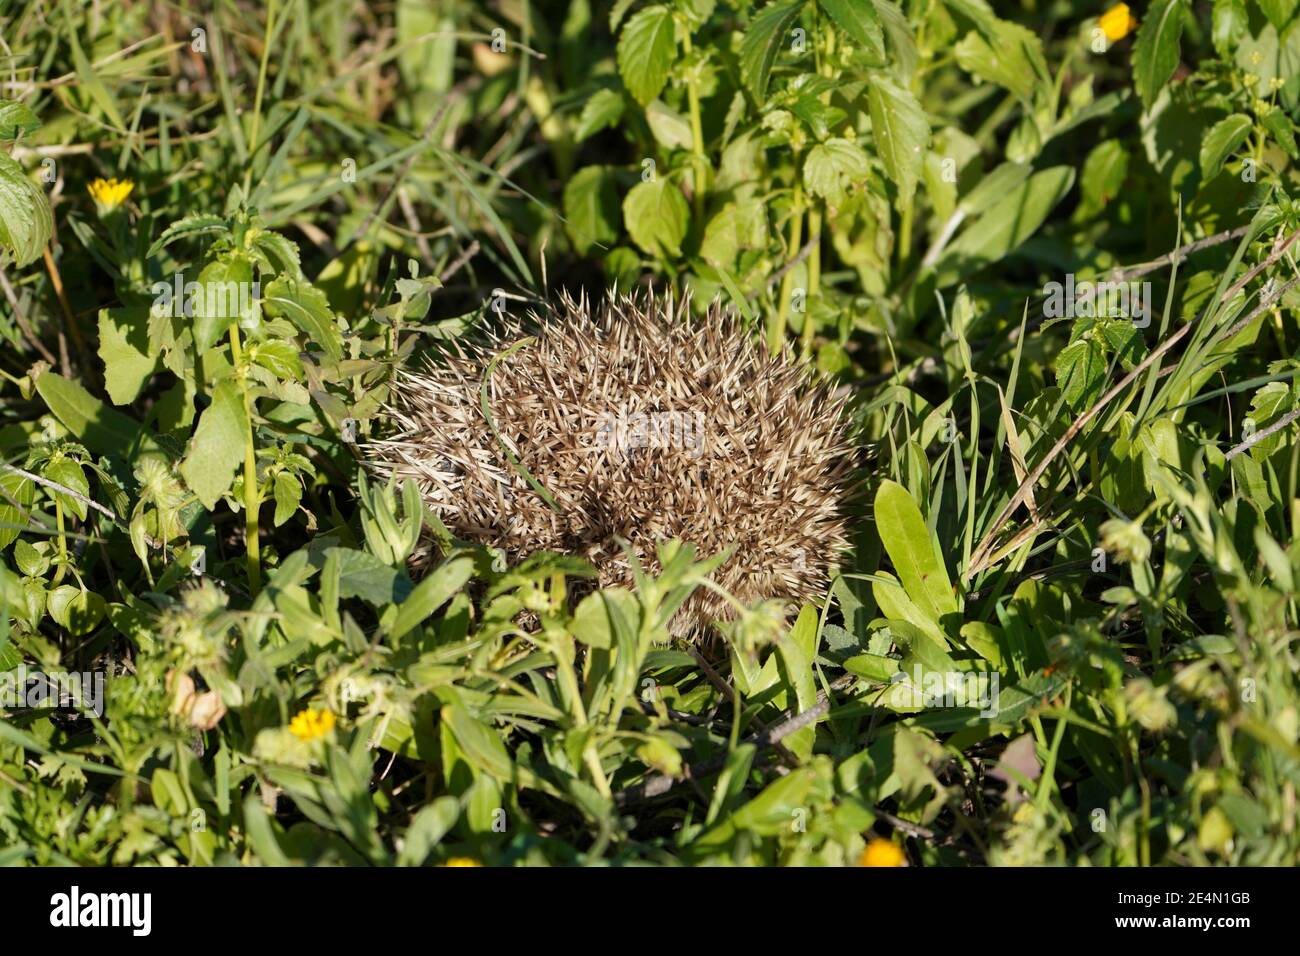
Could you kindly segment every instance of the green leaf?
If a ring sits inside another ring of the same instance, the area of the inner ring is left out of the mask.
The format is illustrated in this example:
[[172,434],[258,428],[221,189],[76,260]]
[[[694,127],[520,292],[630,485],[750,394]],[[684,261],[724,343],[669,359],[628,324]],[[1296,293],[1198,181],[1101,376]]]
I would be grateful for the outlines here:
[[171,242],[184,236],[194,236],[228,231],[226,220],[219,216],[208,214],[194,214],[172,223],[152,245],[146,255],[152,257]]
[[26,266],[40,256],[50,239],[53,229],[53,217],[45,192],[29,179],[20,165],[3,152],[0,152],[0,266],[12,261],[19,268]]
[[837,26],[847,34],[855,46],[866,51],[873,61],[884,61],[886,56],[882,26],[873,4],[868,0],[818,0],[819,4]]
[[[1258,433],[1295,407],[1296,400],[1293,392],[1286,382],[1270,382],[1260,388],[1252,398],[1249,417]],[[1251,457],[1262,461],[1283,446],[1288,437],[1286,431],[1279,431],[1260,440],[1250,447]]]
[[613,169],[605,166],[589,166],[581,169],[571,178],[564,191],[563,203],[566,226],[576,251],[581,255],[588,255],[594,247],[611,245],[617,240],[620,221],[619,199]]
[[399,607],[397,615],[388,631],[388,639],[395,642],[426,620],[440,607],[463,588],[473,574],[475,561],[470,556],[460,556],[448,560],[436,568],[417,584],[415,588]]
[[48,370],[36,379],[36,389],[51,411],[63,425],[95,454],[129,458],[163,455],[162,450],[155,437],[138,422],[116,411],[92,396],[84,387]]
[[924,150],[929,141],[930,129],[922,107],[912,93],[877,75],[872,80],[868,88],[868,103],[876,148],[888,176],[898,187],[900,201],[905,207],[910,205],[924,157]]
[[302,494],[302,485],[298,478],[291,473],[282,471],[276,474],[273,485],[273,495],[276,505],[273,521],[275,526],[279,527],[295,513],[301,500]]
[[441,715],[469,763],[499,780],[508,781],[513,778],[514,766],[497,732],[471,716],[463,706],[458,704],[450,704],[442,708]]
[[158,354],[151,355],[148,338],[149,310],[144,306],[112,309],[102,309],[99,314],[99,355],[104,364],[104,377],[106,389],[112,402],[119,405],[132,402],[158,367]]
[[581,143],[603,129],[615,126],[622,117],[625,106],[625,99],[621,92],[609,88],[597,90],[587,101],[582,109],[574,135],[575,141]]
[[677,187],[664,178],[657,178],[651,181],[639,183],[629,191],[623,202],[624,223],[633,241],[647,253],[661,257],[678,257],[681,253],[680,244],[687,234],[689,211],[685,198]]
[[1188,14],[1187,0],[1156,0],[1148,11],[1139,29],[1133,52],[1134,86],[1145,107],[1149,109],[1156,96],[1173,75],[1179,63],[1181,34]]
[[1028,106],[1032,106],[1036,94],[1047,94],[1050,89],[1050,81],[1040,39],[1033,32],[1019,25],[999,20],[992,20],[983,33],[969,32],[955,47],[954,54],[959,66],[976,76],[1006,89]]
[[35,498],[36,485],[30,478],[5,470],[0,476],[0,551],[15,540],[22,530],[28,527],[29,522],[27,514]]
[[289,342],[276,340],[254,343],[249,346],[250,359],[254,364],[270,370],[277,378],[294,381],[302,380],[304,372],[298,349]]
[[283,316],[308,335],[310,339],[322,347],[330,358],[337,359],[342,356],[342,338],[337,319],[330,309],[328,300],[323,292],[306,282],[282,276],[269,283],[264,291],[263,304],[268,316]]
[[25,134],[33,132],[41,126],[40,122],[32,111],[26,104],[12,101],[0,101],[0,140],[14,140]]
[[784,41],[789,27],[804,6],[804,0],[796,0],[787,4],[772,3],[753,16],[738,53],[742,84],[761,105],[764,101],[769,78],[778,52]]
[[907,594],[920,609],[931,614],[936,622],[941,622],[944,616],[958,612],[958,605],[946,567],[937,554],[930,532],[915,501],[903,486],[891,480],[885,480],[877,492],[874,504],[874,514],[880,538]]
[[1219,174],[1227,160],[1249,137],[1253,124],[1250,118],[1242,114],[1233,114],[1215,124],[1204,137],[1200,152],[1200,163],[1202,170],[1202,181],[1207,182]]
[[868,156],[857,144],[843,138],[834,138],[813,147],[804,161],[803,172],[804,185],[810,194],[821,197],[833,208],[842,205],[846,198],[848,186],[861,182],[870,172],[870,162]]
[[207,265],[199,275],[196,289],[190,303],[192,314],[192,329],[196,350],[201,354],[213,346],[232,324],[241,322],[250,317],[257,307],[252,290],[252,263],[246,256],[236,254],[221,258]]
[[1056,166],[1035,174],[1006,194],[968,227],[949,247],[936,265],[938,287],[946,286],[990,263],[1006,257],[1037,231],[1050,213],[1068,193],[1074,181],[1074,169],[1069,166]]
[[242,393],[234,381],[224,381],[215,388],[211,405],[203,412],[189,445],[188,452],[180,468],[182,477],[207,510],[212,510],[233,483],[236,470],[242,463],[240,451],[244,448],[249,424]]
[[104,619],[107,608],[106,603],[100,595],[72,585],[64,585],[52,590],[48,597],[48,611],[53,620],[73,635],[81,635],[89,633]]
[[343,548],[329,548],[326,556],[339,562],[339,596],[344,597],[358,597],[376,607],[381,608],[389,604],[399,604],[406,600],[414,589],[404,569],[393,568],[368,552]]
[[623,30],[617,46],[617,58],[619,71],[628,90],[641,105],[645,106],[658,96],[665,85],[675,52],[673,15],[669,6],[655,5],[643,9],[630,18]]

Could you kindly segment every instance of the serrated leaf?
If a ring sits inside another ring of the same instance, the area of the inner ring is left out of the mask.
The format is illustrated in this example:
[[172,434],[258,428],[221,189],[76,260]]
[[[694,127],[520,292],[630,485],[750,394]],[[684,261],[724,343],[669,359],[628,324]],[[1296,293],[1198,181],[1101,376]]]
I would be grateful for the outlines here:
[[754,16],[741,44],[739,55],[741,78],[743,85],[760,104],[765,100],[766,90],[771,71],[790,25],[805,5],[803,0],[783,4],[777,3],[770,4]]
[[818,4],[829,15],[833,22],[849,36],[854,46],[865,50],[874,61],[883,61],[885,57],[883,30],[878,16],[871,0],[818,0]]
[[868,155],[857,144],[843,138],[834,138],[812,147],[804,161],[803,176],[805,188],[813,195],[823,198],[833,208],[841,205],[846,198],[848,186],[862,181],[871,170]]
[[330,308],[328,300],[323,292],[306,282],[283,276],[274,280],[264,289],[263,306],[269,316],[283,316],[308,335],[310,339],[322,347],[329,357],[336,359],[342,357],[342,339],[337,320]]
[[639,183],[629,191],[623,202],[623,212],[625,227],[635,243],[647,253],[662,257],[675,257],[681,254],[680,244],[686,235],[689,221],[689,210],[685,199],[679,189],[665,178],[657,178],[652,181]]
[[642,9],[629,19],[620,36],[617,48],[618,69],[627,89],[642,106],[647,105],[659,95],[665,85],[675,54],[673,14],[669,6],[655,5]]
[[0,266],[11,261],[20,269],[39,257],[49,241],[53,230],[53,216],[45,192],[29,179],[19,164],[9,157],[7,153],[0,152]]
[[1140,26],[1133,53],[1134,86],[1144,106],[1149,109],[1160,91],[1173,75],[1179,62],[1181,35],[1188,12],[1187,0],[1156,0],[1148,11]]
[[13,101],[0,101],[0,140],[15,140],[21,135],[29,134],[39,128],[41,124],[33,112],[26,104]]
[[302,494],[302,487],[298,478],[291,473],[282,471],[276,474],[273,485],[273,496],[276,504],[273,521],[275,527],[279,527],[295,513],[301,500]]
[[207,510],[212,510],[233,483],[236,470],[242,462],[240,451],[244,447],[248,425],[247,413],[242,394],[234,381],[224,381],[214,389],[212,403],[202,414],[180,469],[182,477]]
[[173,241],[181,237],[202,235],[227,231],[226,220],[219,216],[208,214],[195,214],[183,218],[169,225],[148,250],[147,255],[151,257]]
[[31,479],[13,472],[5,471],[0,474],[0,551],[8,546],[29,525],[28,512],[35,498],[36,485]]
[[252,344],[249,348],[252,363],[272,371],[277,378],[294,381],[302,379],[304,371],[297,347],[287,341],[271,340]]
[[930,135],[930,128],[923,109],[912,93],[877,75],[868,86],[868,103],[876,148],[888,176],[898,187],[900,202],[905,206],[910,205]]

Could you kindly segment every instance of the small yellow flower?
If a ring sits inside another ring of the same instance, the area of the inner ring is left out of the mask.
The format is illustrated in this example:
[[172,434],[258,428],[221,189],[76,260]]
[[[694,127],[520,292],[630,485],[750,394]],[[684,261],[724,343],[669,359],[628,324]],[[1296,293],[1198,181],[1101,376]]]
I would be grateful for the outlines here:
[[891,840],[880,838],[874,838],[866,846],[859,859],[859,865],[865,867],[900,867],[905,865],[905,857],[900,847]]
[[1107,39],[1111,42],[1117,42],[1137,28],[1139,22],[1132,16],[1129,6],[1124,3],[1119,3],[1107,10],[1099,19],[1099,25]]
[[331,732],[335,724],[335,715],[329,710],[316,710],[308,708],[296,715],[292,720],[289,726],[290,732],[301,740],[309,742],[322,738]]
[[443,867],[481,867],[482,863],[472,858],[464,857],[453,857],[439,865]]
[[88,191],[101,213],[110,212],[124,203],[134,189],[134,182],[128,179],[119,181],[116,177],[107,180],[101,179],[96,179],[87,186]]

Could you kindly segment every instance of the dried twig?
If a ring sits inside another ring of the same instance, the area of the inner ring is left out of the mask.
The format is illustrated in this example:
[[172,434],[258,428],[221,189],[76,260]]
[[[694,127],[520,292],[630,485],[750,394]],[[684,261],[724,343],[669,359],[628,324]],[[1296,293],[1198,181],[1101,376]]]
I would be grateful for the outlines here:
[[16,474],[35,483],[66,495],[103,514],[116,523],[119,519],[112,511],[73,489],[59,483],[8,464],[0,464],[0,469],[10,473]]
[[1233,448],[1224,457],[1229,460],[1247,450],[1266,438],[1290,425],[1300,417],[1300,407],[1289,412],[1267,427],[1256,432]]

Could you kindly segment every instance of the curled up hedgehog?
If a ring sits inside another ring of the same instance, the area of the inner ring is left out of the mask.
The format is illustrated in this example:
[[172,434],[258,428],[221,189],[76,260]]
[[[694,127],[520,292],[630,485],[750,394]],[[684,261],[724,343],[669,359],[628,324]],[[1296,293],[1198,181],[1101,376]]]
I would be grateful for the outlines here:
[[[512,562],[542,550],[582,557],[598,569],[600,586],[632,586],[625,541],[643,566],[655,571],[655,544],[675,538],[695,544],[701,557],[735,548],[712,579],[744,605],[775,598],[790,605],[819,596],[847,544],[844,508],[851,472],[844,395],[834,395],[787,355],[771,356],[715,303],[704,316],[691,318],[688,303],[650,295],[608,297],[597,306],[565,296],[543,315],[509,321],[482,344],[456,342],[416,371],[402,372],[388,414],[395,433],[368,446],[369,465],[380,474],[415,479],[427,503],[457,537],[503,549]],[[695,637],[735,615],[724,597],[702,587],[679,609],[669,628],[677,637]],[[479,400],[486,375],[491,423]]]

